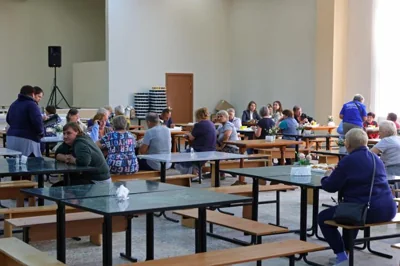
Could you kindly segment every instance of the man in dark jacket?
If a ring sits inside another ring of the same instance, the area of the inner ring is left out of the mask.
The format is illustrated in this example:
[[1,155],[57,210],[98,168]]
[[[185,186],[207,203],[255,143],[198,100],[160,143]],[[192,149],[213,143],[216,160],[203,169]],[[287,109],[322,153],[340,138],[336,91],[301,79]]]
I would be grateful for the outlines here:
[[6,119],[9,126],[7,133],[7,148],[19,151],[24,155],[27,156],[41,157],[40,144],[40,139],[44,136],[43,124],[43,120],[38,106],[34,99],[34,87],[27,85],[22,87],[18,96],[18,99],[12,103],[8,111]]

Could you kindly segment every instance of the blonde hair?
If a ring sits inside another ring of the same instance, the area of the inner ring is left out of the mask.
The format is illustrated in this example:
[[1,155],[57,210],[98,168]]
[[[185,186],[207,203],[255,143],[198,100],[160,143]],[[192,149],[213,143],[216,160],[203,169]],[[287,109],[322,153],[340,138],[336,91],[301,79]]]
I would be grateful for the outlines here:
[[197,110],[196,109],[195,116],[196,120],[207,120],[209,119],[209,115],[210,115],[207,108],[206,107],[202,107],[204,108],[201,108]]
[[94,121],[99,120],[99,121],[102,120],[105,116],[106,118],[106,114],[102,113],[97,113],[93,118],[92,120]]
[[349,146],[353,149],[356,149],[360,147],[367,146],[368,141],[368,137],[366,133],[363,129],[357,128],[353,128],[347,132],[345,136],[345,140]]

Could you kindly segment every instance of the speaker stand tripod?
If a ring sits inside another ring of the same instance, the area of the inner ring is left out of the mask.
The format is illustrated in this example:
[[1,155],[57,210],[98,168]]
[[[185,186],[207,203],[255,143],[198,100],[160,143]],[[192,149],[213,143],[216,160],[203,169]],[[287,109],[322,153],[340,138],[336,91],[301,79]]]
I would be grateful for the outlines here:
[[[64,100],[69,109],[71,107],[61,91],[57,85],[57,78],[56,67],[54,67],[54,78],[52,90],[48,101],[47,106],[52,105],[56,107],[57,109],[61,109],[60,108],[58,104],[63,100]],[[60,102],[57,102],[57,92],[60,94],[62,99],[61,98]]]

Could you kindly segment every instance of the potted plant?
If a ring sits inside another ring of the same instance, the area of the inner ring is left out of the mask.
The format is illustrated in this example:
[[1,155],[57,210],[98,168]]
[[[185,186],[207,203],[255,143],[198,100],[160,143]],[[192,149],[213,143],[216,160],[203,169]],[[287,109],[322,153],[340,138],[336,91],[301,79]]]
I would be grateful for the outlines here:
[[329,115],[331,116],[328,116],[328,126],[335,126],[335,122],[333,120],[333,116]]
[[58,124],[54,126],[55,132],[57,136],[57,137],[62,138],[63,134],[63,126],[59,124]]
[[279,128],[277,127],[273,127],[269,129],[266,134],[265,140],[268,142],[274,142],[276,140],[276,136],[279,130]]
[[306,155],[304,153],[300,153],[296,156],[298,157],[298,162],[295,164],[300,165],[310,165],[311,163],[312,158],[310,154]]
[[346,147],[345,146],[345,140],[341,138],[339,138],[336,142],[339,147],[339,152],[342,153],[346,153],[347,151]]
[[296,128],[298,136],[299,135],[301,135],[303,131],[304,127],[304,126],[299,124]]

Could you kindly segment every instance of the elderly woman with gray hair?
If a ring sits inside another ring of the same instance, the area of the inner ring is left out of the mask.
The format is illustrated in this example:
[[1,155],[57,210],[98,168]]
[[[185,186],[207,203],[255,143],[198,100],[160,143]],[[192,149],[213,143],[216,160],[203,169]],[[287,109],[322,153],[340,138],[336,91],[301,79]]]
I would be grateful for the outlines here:
[[367,119],[367,115],[366,106],[362,103],[364,102],[364,98],[361,94],[356,94],[353,98],[353,100],[344,104],[341,110],[340,115],[341,120],[342,118],[343,124],[343,134],[346,134],[350,129],[355,128],[363,128],[363,124],[366,119]]
[[261,117],[262,118],[258,121],[256,130],[255,131],[255,137],[259,139],[265,139],[265,136],[268,135],[269,130],[273,128],[275,126],[275,122],[274,121],[271,117],[269,108],[266,106],[262,106],[259,112]]
[[380,158],[385,165],[386,169],[388,175],[400,175],[400,137],[397,136],[397,130],[394,122],[388,120],[384,120],[379,125],[379,133],[381,140],[370,150],[376,154],[381,154]]
[[115,117],[112,122],[113,124],[114,131],[108,133],[104,136],[98,141],[96,143],[101,149],[107,151],[107,156],[106,160],[108,165],[110,169],[110,174],[131,174],[136,172],[139,170],[139,166],[137,158],[135,154],[136,141],[134,137],[130,132],[126,131],[127,125],[127,121],[125,117],[120,115]]
[[[354,128],[348,131],[345,137],[345,146],[349,154],[341,160],[333,171],[329,170],[321,180],[322,189],[331,193],[341,191],[342,202],[350,203],[367,204],[369,201],[369,207],[367,212],[366,223],[378,223],[390,221],[396,214],[396,206],[387,180],[385,168],[383,163],[375,153],[370,152],[367,146],[368,138],[366,132],[361,129]],[[349,265],[344,262],[348,260],[346,250],[348,251],[350,247],[346,246],[350,237],[357,238],[357,231],[353,231],[352,235],[347,230],[343,230],[343,237],[341,236],[337,227],[332,225],[324,224],[328,220],[333,220],[337,206],[335,206],[324,210],[319,213],[318,222],[322,232],[326,240],[336,256],[336,265]],[[372,194],[370,199],[371,182],[372,184]],[[373,184],[371,179],[374,173]]]
[[227,112],[229,116],[229,122],[231,122],[234,126],[237,129],[235,130],[239,130],[241,128],[242,124],[242,122],[240,118],[236,117],[235,116],[235,109],[231,108],[227,109]]
[[219,123],[221,123],[217,130],[217,150],[220,151],[231,153],[239,153],[239,150],[237,146],[224,144],[226,143],[223,142],[230,140],[231,141],[239,140],[237,132],[235,127],[233,123],[229,122],[229,116],[227,111],[223,110],[222,110],[217,113],[217,119]]

